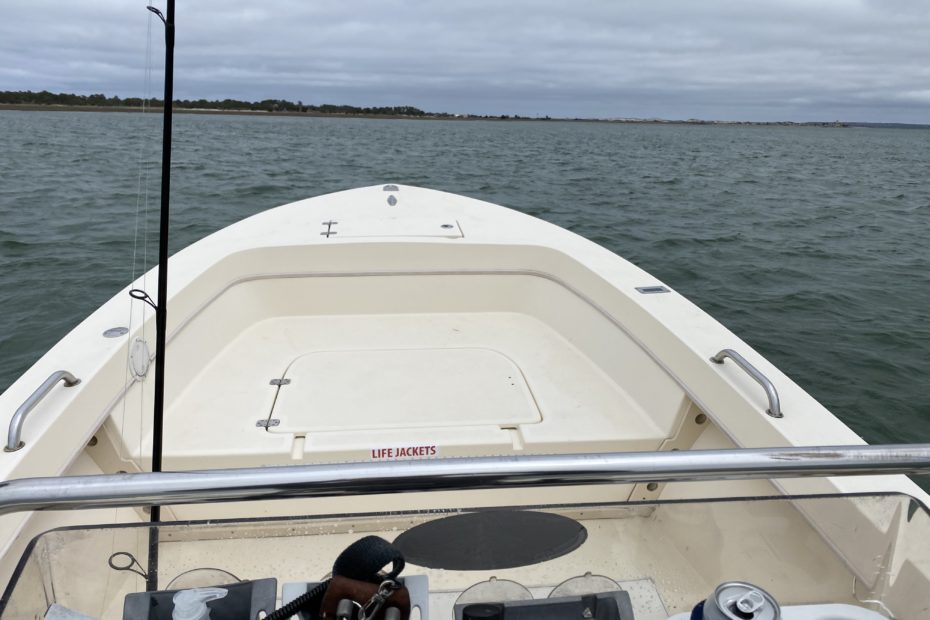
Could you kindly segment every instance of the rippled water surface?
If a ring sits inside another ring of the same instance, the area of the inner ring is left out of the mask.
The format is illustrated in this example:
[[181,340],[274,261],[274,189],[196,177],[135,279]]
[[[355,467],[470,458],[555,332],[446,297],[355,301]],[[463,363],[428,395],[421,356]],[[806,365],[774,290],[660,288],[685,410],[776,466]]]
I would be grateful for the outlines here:
[[[546,219],[596,241],[646,269],[687,296],[760,351],[870,442],[930,442],[930,131],[908,130],[623,125],[543,122],[465,122],[214,116],[176,117],[172,205],[172,246],[175,250],[245,216],[301,198],[359,186],[391,182],[425,186],[492,201]],[[156,254],[160,119],[156,114],[0,112],[0,389],[4,389],[65,333],[130,280],[140,154],[151,163],[149,265]],[[143,267],[139,248],[136,274]]]

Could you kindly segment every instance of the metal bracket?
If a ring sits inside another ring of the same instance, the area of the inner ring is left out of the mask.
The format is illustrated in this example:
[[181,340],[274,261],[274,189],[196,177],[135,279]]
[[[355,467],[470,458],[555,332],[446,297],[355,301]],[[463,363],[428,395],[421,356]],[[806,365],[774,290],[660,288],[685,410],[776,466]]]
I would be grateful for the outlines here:
[[338,233],[332,228],[339,223],[337,221],[329,220],[321,223],[324,227],[325,225],[327,229],[319,234],[328,238],[332,235],[336,235]]
[[278,386],[289,385],[291,382],[291,380],[287,378],[281,379],[270,379],[269,384],[273,386]]
[[271,427],[276,427],[280,425],[280,420],[272,418],[273,419],[263,419],[257,420],[255,426],[261,428],[267,429]]

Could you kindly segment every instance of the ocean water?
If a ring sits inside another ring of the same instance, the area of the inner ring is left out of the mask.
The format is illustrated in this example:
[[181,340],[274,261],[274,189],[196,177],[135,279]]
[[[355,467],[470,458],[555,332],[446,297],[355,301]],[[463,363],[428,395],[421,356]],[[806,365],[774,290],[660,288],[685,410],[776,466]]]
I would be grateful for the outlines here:
[[[441,189],[509,206],[570,229],[624,256],[683,293],[771,360],[869,442],[930,442],[930,130],[628,125],[545,122],[425,121],[183,115],[176,117],[172,197],[172,244],[173,251],[248,215],[301,198],[354,187],[391,182]],[[160,137],[160,116],[140,114],[0,111],[0,391],[6,388],[65,333],[156,259]],[[132,261],[137,205],[148,190],[148,214],[137,229],[141,244]]]

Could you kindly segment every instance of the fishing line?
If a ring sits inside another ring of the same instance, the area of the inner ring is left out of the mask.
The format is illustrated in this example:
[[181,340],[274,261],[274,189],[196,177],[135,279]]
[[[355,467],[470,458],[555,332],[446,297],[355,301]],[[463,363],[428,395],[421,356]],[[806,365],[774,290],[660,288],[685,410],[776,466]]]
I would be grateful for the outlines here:
[[[148,236],[148,169],[145,162],[147,108],[151,93],[152,41],[152,26],[151,13],[147,13],[147,27],[143,79],[143,95],[141,105],[138,159],[137,186],[132,256],[130,265],[131,285],[135,284],[138,253],[140,218],[141,213],[143,234],[142,249],[143,263],[142,267],[143,289],[146,285],[148,266],[147,256]],[[128,388],[122,397],[120,432],[121,437],[116,441],[118,445],[118,456],[120,461],[132,460],[126,453],[127,444],[126,418],[127,402],[131,396]],[[129,384],[130,378],[134,308],[136,304],[130,300],[126,351],[124,385]],[[140,462],[142,455],[142,429],[144,397],[143,387],[145,382],[135,380],[133,375],[133,381],[138,383],[139,395],[139,412],[138,451]],[[145,341],[145,321],[146,303],[141,305],[141,337]],[[119,508],[114,508],[113,523],[119,523]],[[116,530],[114,528],[111,541],[111,549],[116,546]],[[106,578],[108,592],[111,584],[111,573]],[[102,607],[98,615],[102,617],[104,611]],[[113,555],[110,560],[112,566]]]
[[[152,52],[152,13],[147,13],[147,25],[143,80],[143,95],[141,109],[139,139],[137,185],[137,190],[131,264],[131,283],[135,285],[139,251],[140,219],[142,231],[142,289],[147,288],[148,263],[147,251],[148,245],[148,214],[149,174],[146,155],[146,147],[148,143],[146,127],[148,116],[149,101],[151,96]],[[131,301],[129,305],[129,318],[124,383],[129,383],[130,377],[134,317],[136,304]],[[125,452],[125,441],[127,437],[126,420],[126,412],[129,395],[128,391],[123,398],[121,416],[121,432],[123,440],[118,442],[120,460],[132,460]],[[138,380],[139,404],[138,453],[140,460],[142,456],[144,397],[144,381]],[[146,341],[146,303],[141,305],[141,340]],[[151,8],[151,0],[146,5]]]

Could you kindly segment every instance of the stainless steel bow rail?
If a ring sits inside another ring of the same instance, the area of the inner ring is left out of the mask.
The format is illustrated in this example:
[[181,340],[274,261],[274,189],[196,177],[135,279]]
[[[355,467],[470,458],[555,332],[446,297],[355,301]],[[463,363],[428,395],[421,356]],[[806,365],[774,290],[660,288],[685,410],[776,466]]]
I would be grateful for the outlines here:
[[8,439],[4,452],[14,452],[25,446],[21,439],[22,428],[28,414],[55,386],[58,382],[63,380],[66,388],[78,385],[81,381],[68,371],[60,370],[51,374],[23,403],[16,411],[12,417],[8,431]]
[[768,398],[769,406],[766,412],[769,416],[776,418],[782,418],[783,414],[781,410],[779,397],[776,389],[773,383],[760,371],[740,354],[732,349],[723,349],[714,356],[709,359],[716,364],[723,364],[726,358],[730,358],[743,370],[752,378],[762,386],[765,391]]
[[366,462],[179,472],[145,473],[22,479],[0,483],[0,514],[33,510],[65,510],[105,507],[178,504],[363,495],[392,493],[597,484],[607,484],[881,474],[930,474],[930,444],[915,445],[804,447],[664,452],[650,452],[462,458],[381,462]]

